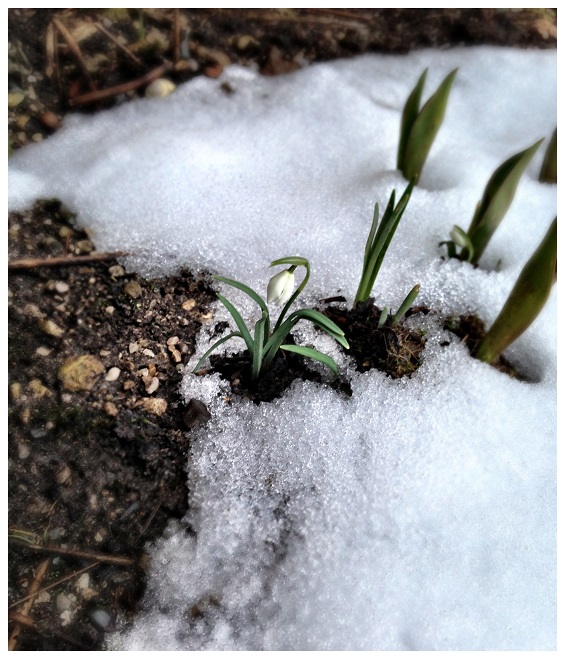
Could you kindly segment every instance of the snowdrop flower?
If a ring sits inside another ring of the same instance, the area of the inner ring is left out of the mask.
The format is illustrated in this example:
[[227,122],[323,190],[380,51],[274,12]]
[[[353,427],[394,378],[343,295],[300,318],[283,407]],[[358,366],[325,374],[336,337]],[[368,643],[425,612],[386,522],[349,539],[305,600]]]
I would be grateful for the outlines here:
[[271,278],[268,285],[267,294],[267,303],[274,303],[279,306],[283,304],[290,299],[294,289],[294,281],[295,277],[291,269],[284,270]]

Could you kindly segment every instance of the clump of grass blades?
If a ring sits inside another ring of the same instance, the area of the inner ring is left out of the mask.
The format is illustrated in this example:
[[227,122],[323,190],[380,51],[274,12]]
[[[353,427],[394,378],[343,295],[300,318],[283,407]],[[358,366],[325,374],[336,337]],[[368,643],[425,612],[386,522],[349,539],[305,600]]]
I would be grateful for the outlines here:
[[397,159],[397,167],[402,173],[406,180],[418,182],[420,176],[432,144],[443,121],[450,92],[457,70],[453,70],[443,81],[435,92],[420,110],[420,106],[422,93],[428,69],[425,69],[413,90],[409,96],[404,107],[401,122],[400,135]]

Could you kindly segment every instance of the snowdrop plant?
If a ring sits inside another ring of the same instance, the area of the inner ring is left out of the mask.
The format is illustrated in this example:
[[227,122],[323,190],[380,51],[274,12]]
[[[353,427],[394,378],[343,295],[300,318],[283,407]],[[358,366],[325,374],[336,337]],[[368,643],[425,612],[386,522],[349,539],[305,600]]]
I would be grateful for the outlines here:
[[491,364],[496,361],[506,348],[520,336],[530,325],[539,314],[546,302],[556,279],[557,265],[557,218],[555,218],[538,248],[523,269],[503,308],[477,349],[475,357],[480,360]]
[[491,176],[484,191],[482,200],[478,205],[467,233],[460,227],[455,225],[450,233],[451,240],[439,244],[447,246],[448,256],[458,258],[476,265],[484,252],[495,231],[512,203],[520,178],[543,140],[540,140],[530,147],[513,156],[500,165]]
[[[329,368],[337,375],[338,371],[337,365],[331,357],[312,348],[283,343],[294,326],[303,319],[313,323],[348,350],[349,346],[342,330],[333,322],[317,310],[305,308],[295,311],[286,317],[290,307],[304,288],[310,276],[310,266],[307,259],[295,255],[273,261],[270,266],[284,265],[291,266],[272,277],[267,287],[267,303],[254,291],[243,283],[219,276],[213,278],[242,291],[258,304],[261,311],[261,317],[255,324],[252,330],[247,327],[241,315],[231,302],[218,293],[217,297],[229,311],[238,329],[215,343],[200,359],[193,372],[198,370],[210,354],[222,344],[234,337],[241,338],[245,343],[252,362],[251,379],[256,382],[270,365],[280,349],[302,355],[320,362]],[[269,302],[284,306],[272,330],[270,324]],[[306,269],[305,275],[298,288],[294,291],[295,269],[302,266]]]
[[426,68],[408,98],[404,107],[401,122],[400,135],[397,159],[397,167],[408,181],[415,179],[417,183],[429,152],[438,131],[443,121],[450,91],[458,69],[453,70],[443,81],[435,92],[420,110],[421,97],[428,69]]
[[[393,190],[381,221],[379,222],[379,207],[377,202],[374,212],[373,220],[365,248],[362,273],[354,304],[362,303],[369,298],[373,288],[379,271],[391,241],[408,203],[416,180],[412,180],[405,190],[399,201],[395,206],[395,190]],[[417,296],[419,291],[418,285],[412,289],[399,308],[393,319],[393,325],[404,315]],[[388,315],[388,307],[384,308],[381,318],[383,325]]]

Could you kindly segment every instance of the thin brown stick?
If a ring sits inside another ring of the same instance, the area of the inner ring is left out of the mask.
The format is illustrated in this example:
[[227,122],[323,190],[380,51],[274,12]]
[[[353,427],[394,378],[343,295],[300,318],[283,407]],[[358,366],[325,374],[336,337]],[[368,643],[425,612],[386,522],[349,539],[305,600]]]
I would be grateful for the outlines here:
[[57,30],[66,42],[74,56],[90,88],[95,92],[96,87],[89,72],[81,52],[80,48],[72,35],[58,18],[54,18],[53,23],[57,29]]
[[137,560],[129,558],[107,554],[80,550],[56,546],[30,544],[24,541],[14,538],[9,538],[10,541],[35,551],[61,555],[66,555],[81,558],[86,558],[104,563],[126,566],[130,566],[135,564]]
[[84,105],[100,101],[110,97],[129,92],[137,89],[153,81],[172,69],[172,65],[169,61],[154,69],[138,79],[125,83],[97,91],[95,91],[75,97],[68,102],[73,106],[80,105]]
[[[85,567],[57,580],[38,590],[36,594],[49,590],[87,571],[100,564],[97,560],[96,562],[92,563]],[[29,595],[16,601],[9,605],[9,609],[14,607],[23,602],[27,601],[31,596]]]
[[[19,613],[24,617],[28,617],[40,588],[40,586],[46,574],[50,564],[51,559],[47,559],[42,562],[37,570],[36,570],[34,578],[29,588],[27,599]],[[19,636],[22,631],[22,624],[17,622],[9,638],[8,648],[9,652],[15,650]]]
[[133,53],[125,46],[101,24],[99,22],[93,21],[93,25],[101,32],[106,36],[119,48],[139,66],[143,66],[143,62]]
[[13,260],[8,263],[8,270],[23,270],[44,267],[77,266],[85,264],[117,259],[119,257],[128,255],[128,252],[111,252],[107,253],[101,252],[95,252],[88,255],[76,256],[54,257],[42,259],[40,258]]

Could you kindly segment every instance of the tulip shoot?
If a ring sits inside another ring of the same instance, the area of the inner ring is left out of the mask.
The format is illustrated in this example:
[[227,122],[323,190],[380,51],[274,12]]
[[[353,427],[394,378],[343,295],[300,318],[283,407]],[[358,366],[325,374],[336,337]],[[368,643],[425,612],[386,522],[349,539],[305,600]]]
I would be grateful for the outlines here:
[[397,157],[397,167],[408,181],[413,180],[417,183],[434,140],[443,121],[450,92],[457,70],[453,70],[443,81],[435,92],[420,110],[421,97],[427,73],[427,68],[421,76],[407,100],[402,114],[399,145]]
[[523,269],[503,308],[476,351],[475,358],[490,364],[494,363],[509,345],[517,339],[530,325],[538,315],[547,301],[556,278],[557,258],[557,219],[555,218],[550,228],[538,248]]

